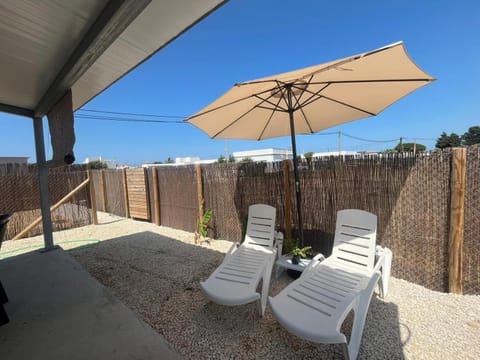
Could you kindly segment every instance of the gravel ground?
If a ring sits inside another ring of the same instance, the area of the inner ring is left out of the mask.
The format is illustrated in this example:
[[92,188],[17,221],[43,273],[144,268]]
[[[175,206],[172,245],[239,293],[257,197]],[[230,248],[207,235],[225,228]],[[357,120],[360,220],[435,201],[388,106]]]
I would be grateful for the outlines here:
[[[181,354],[188,359],[343,359],[339,345],[314,345],[287,333],[273,317],[268,307],[264,318],[259,317],[255,304],[233,307],[221,306],[207,301],[199,289],[199,281],[206,279],[222,260],[231,243],[220,240],[194,245],[193,234],[147,223],[100,214],[101,225],[84,227],[55,233],[53,238],[96,278],[157,331]],[[371,302],[358,359],[480,359],[480,296],[461,296],[436,292],[396,278],[392,278],[388,297],[384,301],[375,295]],[[8,241],[3,244],[0,258],[31,250],[42,242],[42,236],[15,241]],[[291,281],[285,274],[277,280],[272,279],[270,294],[275,295]],[[348,335],[351,317],[346,319],[345,329]]]

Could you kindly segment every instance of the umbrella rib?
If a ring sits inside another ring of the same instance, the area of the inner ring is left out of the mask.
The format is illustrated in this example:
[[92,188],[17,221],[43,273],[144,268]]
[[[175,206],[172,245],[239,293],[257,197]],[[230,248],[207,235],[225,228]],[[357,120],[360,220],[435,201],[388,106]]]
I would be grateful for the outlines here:
[[[278,90],[275,94],[271,94],[269,97],[265,98],[260,97],[257,93],[253,96],[273,106],[274,107],[273,110],[275,110],[279,109],[286,112],[288,110],[280,106],[279,105],[280,101],[276,104],[268,100],[273,97],[281,90],[279,88]],[[264,106],[258,105],[254,106],[256,107],[263,108],[268,110],[272,110],[273,109]]]
[[362,112],[370,115],[373,116],[377,115],[377,114],[360,108],[346,103],[340,101],[332,98],[328,97],[322,95],[323,98],[330,101],[340,104],[345,106]]
[[[273,106],[273,109],[268,107],[257,105],[256,106],[256,107],[265,109],[270,110],[288,112],[288,109],[280,106],[279,107],[280,101],[283,97],[286,104],[287,103],[285,97],[284,99],[282,90],[284,83],[280,81],[275,81],[277,85],[277,87],[273,89],[269,90],[271,92],[270,96],[265,99],[260,97],[259,94],[255,94],[254,96],[267,103]],[[270,101],[269,100],[279,93],[280,92],[282,96],[278,99],[280,99],[276,104]]]
[[[310,131],[310,133],[314,133],[313,129],[312,128],[304,111],[303,110],[303,106],[301,106],[297,109],[299,109],[303,115],[305,122],[307,125]],[[293,95],[296,99],[296,104],[298,105],[300,100],[300,96],[304,93],[301,93],[297,100],[297,97],[294,93]]]
[[[231,122],[225,127],[219,131],[214,135],[210,138],[215,138],[220,134],[233,125],[247,115],[252,111],[257,108],[258,108],[262,107],[259,105],[263,102],[269,102],[266,100],[274,96],[274,94],[272,94],[266,99],[264,99],[258,96],[258,94],[254,94],[254,95],[248,97],[255,97],[261,100],[262,100],[262,102],[252,107],[247,111]],[[275,106],[274,102],[271,104]],[[264,93],[268,91],[265,91],[261,93]],[[210,110],[211,111],[215,109]],[[267,90],[270,91],[272,90]],[[270,110],[272,109],[267,109]]]
[[220,134],[233,125],[247,115],[257,107],[253,107],[251,108],[243,114],[241,115],[222,129],[212,136],[211,137],[211,138],[215,138]]
[[[261,140],[266,129],[270,123],[270,122],[274,115],[276,110],[275,111],[275,107],[274,109],[269,109],[273,111],[272,112],[267,121],[257,140]],[[278,106],[278,102],[279,104],[282,98],[280,97],[277,104]]]
[[[300,106],[299,108],[307,105],[314,101],[315,101],[322,97],[322,95],[320,95],[321,92],[330,85],[328,82],[327,84],[317,91],[315,92],[313,92],[307,89],[304,91],[312,95],[304,101]],[[319,98],[316,98],[317,97]]]
[[294,106],[293,107],[294,109],[299,105],[300,101],[300,100],[303,95],[307,90],[307,88],[310,84],[313,78],[313,75],[312,75],[309,80],[304,83],[306,84],[302,84],[302,87],[301,87],[295,84],[297,83],[292,83],[292,87],[301,91],[300,96],[299,94],[298,99],[296,97],[296,102]]
[[264,100],[257,95],[260,95],[271,91],[271,89],[269,89],[256,94],[252,94],[223,105],[216,107],[200,113],[194,115],[186,119],[187,123],[190,120],[209,113],[220,109],[237,103],[250,98],[255,97],[259,98]]
[[259,105],[255,106],[255,107],[267,110],[279,111],[284,112],[288,112],[288,110],[286,109],[284,109],[280,107],[279,108],[275,108],[264,106]]
[[432,82],[433,80],[429,78],[409,78],[405,79],[367,79],[363,80],[359,79],[355,80],[335,80],[315,82],[311,82],[311,84],[317,85],[324,84],[340,84],[347,83],[345,84],[354,83],[368,83],[389,82]]
[[377,115],[370,112],[339,101],[325,96],[323,95],[319,95],[325,88],[332,84],[365,83],[393,82],[401,82],[424,81],[431,81],[431,79],[415,79],[386,79],[380,80],[382,79],[366,80],[343,80],[339,81],[319,82],[310,82],[310,84],[316,85],[320,85],[324,84],[325,86],[318,91],[314,93],[305,88],[305,91],[310,93],[313,95],[304,101],[301,105],[302,108],[317,100],[316,96],[325,98],[325,99],[336,102],[345,106],[347,106],[368,114],[373,115]]

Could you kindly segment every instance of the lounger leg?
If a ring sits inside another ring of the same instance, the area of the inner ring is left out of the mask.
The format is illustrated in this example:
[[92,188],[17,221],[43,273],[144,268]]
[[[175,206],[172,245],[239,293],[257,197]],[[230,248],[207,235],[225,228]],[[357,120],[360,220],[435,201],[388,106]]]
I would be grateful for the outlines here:
[[346,343],[342,343],[341,345],[342,347],[343,353],[345,360],[349,360],[350,359],[348,345]]
[[264,272],[262,283],[261,299],[259,301],[259,308],[260,316],[264,317],[264,314],[266,307],[268,299],[269,289],[270,282],[272,269],[271,262],[275,261],[275,257],[273,257],[266,266]]
[[389,281],[391,272],[392,254],[391,250],[387,248],[383,249],[384,262],[381,270],[380,289],[380,294],[381,298],[385,298],[387,296],[389,287]]
[[348,346],[349,352],[351,359],[356,359],[359,351],[363,330],[371,299],[374,289],[380,278],[380,273],[376,271],[370,280],[368,285],[360,296],[357,300],[357,303],[354,307],[354,316],[351,336],[350,341]]

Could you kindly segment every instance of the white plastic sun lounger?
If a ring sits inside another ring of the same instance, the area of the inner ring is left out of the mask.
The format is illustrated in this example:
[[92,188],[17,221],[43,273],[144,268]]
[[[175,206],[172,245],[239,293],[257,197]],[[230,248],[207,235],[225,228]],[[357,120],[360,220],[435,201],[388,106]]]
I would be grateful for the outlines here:
[[[207,298],[218,304],[231,306],[247,304],[258,300],[260,316],[263,316],[266,307],[271,274],[276,255],[274,240],[276,211],[274,207],[262,204],[250,205],[246,233],[244,241],[239,247],[237,243],[232,245],[222,263],[205,282],[200,283],[201,287]],[[256,291],[260,281],[263,280],[261,294]]]
[[[314,259],[300,277],[274,297],[269,299],[273,314],[284,328],[296,336],[317,343],[338,343],[343,345],[345,357],[355,359],[358,354],[364,325],[374,287],[381,277],[380,296],[386,296],[388,289],[388,278],[390,274],[391,253],[389,249],[376,248],[376,237],[377,217],[365,211],[357,210],[343,210],[338,212],[334,244],[332,255],[322,262]],[[345,318],[352,309],[354,316],[351,336],[348,345],[346,336],[341,331],[341,326]]]

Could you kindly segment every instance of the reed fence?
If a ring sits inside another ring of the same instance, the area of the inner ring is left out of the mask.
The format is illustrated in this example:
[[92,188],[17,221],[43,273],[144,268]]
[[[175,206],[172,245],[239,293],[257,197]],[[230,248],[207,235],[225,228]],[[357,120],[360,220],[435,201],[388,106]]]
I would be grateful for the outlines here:
[[[449,246],[451,242],[452,216],[452,175],[453,153],[452,149],[414,156],[393,154],[380,157],[330,157],[300,163],[300,180],[305,242],[328,256],[331,252],[337,211],[346,208],[364,209],[378,215],[378,244],[391,248],[394,254],[393,275],[438,291],[449,291],[449,278],[452,277]],[[242,238],[249,204],[264,203],[277,207],[277,228],[296,238],[298,234],[292,168],[289,162],[273,163],[253,163],[215,164],[196,166],[160,167],[148,171],[152,221],[159,224],[193,232],[202,210],[212,208],[213,216],[209,233],[211,237],[237,241]],[[467,149],[464,227],[461,253],[456,255],[462,263],[460,270],[461,293],[480,294],[480,253],[479,242],[480,212],[478,191],[480,179],[480,155],[478,146]]]
[[[38,175],[36,165],[2,164],[0,168],[0,213],[14,212],[14,214],[8,225],[5,235],[5,239],[12,239],[41,215]],[[87,225],[91,223],[91,207],[89,202],[88,189],[84,188],[66,202],[52,212],[52,226],[54,231]],[[48,175],[50,198],[50,204],[54,204],[87,179],[86,166],[74,166],[57,169],[50,169]],[[26,236],[33,236],[44,233],[40,224],[27,232]]]
[[[480,147],[473,146],[463,150],[467,159],[463,165],[456,163],[458,151],[450,149],[415,156],[393,154],[380,157],[328,157],[300,163],[300,180],[305,242],[326,255],[331,253],[337,211],[346,208],[364,209],[378,215],[378,229],[377,242],[393,251],[393,275],[438,291],[453,291],[480,295],[480,155]],[[277,209],[277,228],[293,239],[298,237],[295,194],[293,190],[293,173],[290,161],[273,163],[247,163],[174,166],[151,168],[145,174],[147,189],[146,206],[154,223],[192,232],[203,212],[210,207],[213,211],[209,236],[234,241],[240,240],[246,224],[248,205],[256,203],[270,204]],[[39,214],[38,180],[34,169],[0,168],[0,212],[15,211],[20,214],[32,212]],[[91,172],[92,194],[98,209],[129,218],[127,183],[127,173],[123,170],[97,170]],[[87,177],[86,171],[48,174],[52,203]],[[60,217],[70,219],[62,222],[90,223],[91,205],[88,194],[85,190]],[[459,187],[457,175],[458,165],[464,170],[466,182]],[[24,225],[13,225],[10,236]],[[67,215],[73,208],[76,212]],[[452,288],[452,279],[457,286]]]

